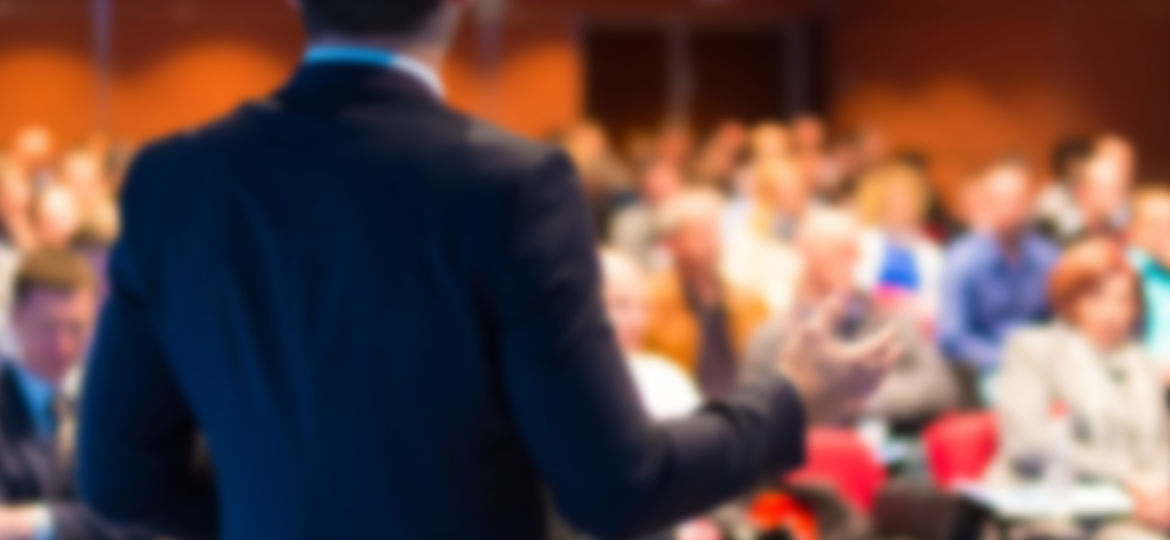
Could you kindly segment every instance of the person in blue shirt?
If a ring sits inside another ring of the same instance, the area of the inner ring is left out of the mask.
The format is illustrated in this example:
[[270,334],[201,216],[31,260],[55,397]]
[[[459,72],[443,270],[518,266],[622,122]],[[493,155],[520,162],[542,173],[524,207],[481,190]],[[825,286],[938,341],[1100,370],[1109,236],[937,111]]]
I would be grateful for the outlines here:
[[981,375],[993,375],[1001,362],[1001,347],[1008,335],[1019,327],[1043,321],[1049,317],[1050,310],[1046,284],[1050,270],[1059,256],[1058,248],[1030,227],[1034,217],[1034,187],[1025,162],[1015,158],[1005,158],[992,165],[978,182],[978,227],[951,245],[946,256],[938,333],[941,347],[947,357]]
[[1131,261],[1141,277],[1143,298],[1145,310],[1143,340],[1152,357],[1163,367],[1163,373],[1170,373],[1170,189],[1157,186],[1142,189],[1135,196],[1132,210],[1133,218],[1130,231],[1132,246],[1130,252]]
[[41,250],[25,256],[16,279],[12,326],[20,350],[19,359],[9,358],[0,363],[0,538],[26,540],[125,540],[151,538],[145,534],[114,526],[102,520],[77,499],[72,474],[73,407],[69,381],[73,380],[89,341],[96,317],[96,295],[95,280],[85,259],[66,250]]

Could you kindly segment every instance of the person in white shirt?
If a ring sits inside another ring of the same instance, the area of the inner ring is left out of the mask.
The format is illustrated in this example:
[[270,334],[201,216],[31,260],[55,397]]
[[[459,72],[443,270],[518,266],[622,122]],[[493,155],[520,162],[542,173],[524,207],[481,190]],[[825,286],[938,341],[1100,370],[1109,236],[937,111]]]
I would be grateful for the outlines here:
[[686,416],[698,407],[701,400],[694,384],[676,363],[644,349],[644,339],[647,323],[648,300],[646,278],[643,271],[634,259],[618,252],[605,250],[601,254],[603,273],[603,295],[608,317],[625,356],[647,412],[655,419],[662,420]]

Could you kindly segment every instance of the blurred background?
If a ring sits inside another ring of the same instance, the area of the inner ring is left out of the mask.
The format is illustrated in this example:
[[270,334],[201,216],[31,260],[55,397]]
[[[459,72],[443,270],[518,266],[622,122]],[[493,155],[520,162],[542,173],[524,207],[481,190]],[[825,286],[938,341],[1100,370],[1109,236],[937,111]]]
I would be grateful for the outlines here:
[[[1170,1],[1155,0],[479,0],[442,72],[449,104],[531,138],[562,146],[575,162],[595,221],[608,313],[649,413],[662,420],[686,414],[772,366],[796,326],[828,298],[844,300],[838,334],[852,338],[894,324],[905,352],[876,397],[848,416],[810,428],[807,467],[662,535],[683,540],[861,538],[1165,538],[1170,531],[1170,179],[1170,74],[1161,55],[1170,50]],[[60,396],[73,397],[104,284],[106,255],[118,236],[118,189],[137,149],[158,137],[196,127],[280,87],[299,63],[305,46],[298,16],[285,0],[0,0],[0,351],[0,406],[0,450],[0,538],[42,540],[72,528],[44,505],[75,501],[56,441],[70,425],[64,412],[43,419],[34,412]],[[38,525],[38,536],[13,532],[15,511],[20,517]],[[93,528],[81,538],[122,538]]]
[[[881,125],[893,146],[918,148],[930,154],[938,178],[946,184],[1008,145],[1042,162],[1060,135],[1108,130],[1124,132],[1149,155],[1142,165],[1156,175],[1170,169],[1170,141],[1162,122],[1169,112],[1170,73],[1158,68],[1157,54],[1169,45],[1170,4],[1157,0],[953,0],[489,0],[483,17],[467,26],[445,74],[452,104],[530,136],[544,136],[586,116],[604,121],[621,141],[633,130],[657,128],[667,114],[689,116],[700,130],[727,116],[750,120],[809,111],[823,113],[834,128]],[[8,140],[27,123],[45,123],[63,140],[75,140],[100,128],[117,139],[140,141],[202,122],[230,109],[242,98],[261,96],[282,82],[299,58],[302,44],[299,21],[283,0],[3,0],[0,7],[0,140]]]

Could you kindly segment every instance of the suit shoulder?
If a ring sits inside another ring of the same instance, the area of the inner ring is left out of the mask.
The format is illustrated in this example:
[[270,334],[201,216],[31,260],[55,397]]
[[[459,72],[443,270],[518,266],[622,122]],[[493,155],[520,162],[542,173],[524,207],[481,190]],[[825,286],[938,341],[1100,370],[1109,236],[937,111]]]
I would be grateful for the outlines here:
[[551,145],[527,139],[484,121],[468,117],[462,117],[466,120],[465,141],[466,149],[472,162],[486,171],[508,178],[518,179],[532,177],[539,171],[554,162],[568,167],[569,160],[560,149]]
[[164,135],[146,144],[137,152],[131,170],[132,176],[135,169],[174,166],[186,167],[190,162],[184,161],[191,158],[197,149],[209,140],[219,136],[239,122],[242,111],[238,111],[203,125]]

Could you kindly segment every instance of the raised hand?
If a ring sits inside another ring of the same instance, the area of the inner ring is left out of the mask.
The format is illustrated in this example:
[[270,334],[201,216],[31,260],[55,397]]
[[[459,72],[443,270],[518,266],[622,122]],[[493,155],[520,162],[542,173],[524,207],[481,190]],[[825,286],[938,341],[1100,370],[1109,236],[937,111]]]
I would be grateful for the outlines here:
[[834,330],[845,311],[847,300],[843,296],[835,297],[821,305],[811,318],[799,322],[781,351],[777,366],[779,371],[792,382],[801,396],[811,425],[832,421],[862,408],[881,382],[894,361],[902,352],[897,340],[897,329],[891,325],[861,339],[849,342],[838,339]]

